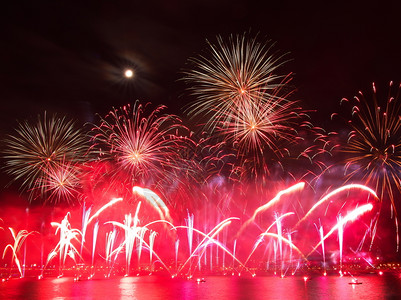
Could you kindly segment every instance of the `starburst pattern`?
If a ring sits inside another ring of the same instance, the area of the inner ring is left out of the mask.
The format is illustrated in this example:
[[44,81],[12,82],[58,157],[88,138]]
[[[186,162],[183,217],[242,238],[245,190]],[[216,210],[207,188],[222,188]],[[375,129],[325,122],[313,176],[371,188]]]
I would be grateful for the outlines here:
[[137,101],[133,106],[129,105],[123,107],[119,109],[114,109],[104,118],[102,118],[100,126],[95,126],[94,131],[94,140],[101,159],[112,160],[116,165],[116,174],[123,172],[131,182],[140,185],[146,181],[147,183],[165,179],[173,181],[177,177],[176,173],[181,165],[180,149],[185,143],[187,139],[184,136],[186,130],[178,116],[162,113],[166,106],[159,106],[155,109],[148,112],[149,104],[144,106]]
[[[348,141],[343,150],[346,155],[346,173],[348,178],[360,177],[368,185],[372,185],[379,193],[381,199],[387,193],[394,207],[395,191],[401,191],[400,181],[401,159],[401,118],[400,120],[401,107],[398,101],[399,89],[397,91],[395,96],[392,95],[392,84],[391,82],[386,104],[381,106],[378,101],[375,87],[373,83],[373,100],[370,104],[361,92],[353,99],[352,114],[352,118],[348,123],[351,129],[348,136]],[[342,102],[349,102],[346,98]]]
[[399,98],[400,86],[395,92],[392,81],[386,98],[386,102],[382,103],[378,99],[375,85],[373,83],[373,93],[372,102],[368,102],[361,91],[352,100],[342,99],[341,103],[349,103],[352,107],[351,111],[352,115],[348,122],[350,129],[347,141],[341,151],[345,156],[345,168],[346,180],[359,180],[375,189],[382,201],[387,200],[390,202],[391,211],[395,214],[394,218],[397,232],[397,249],[399,245],[397,206],[396,200],[401,191],[401,179],[400,175],[401,167],[401,106],[399,102]]
[[78,164],[73,164],[70,162],[64,162],[56,165],[49,165],[47,169],[44,171],[44,175],[38,178],[34,187],[44,198],[46,202],[53,202],[51,203],[63,202],[72,203],[76,200],[81,200],[84,196],[82,192],[82,170]]
[[276,73],[277,69],[283,65],[285,55],[278,55],[272,53],[273,43],[267,44],[259,43],[256,38],[249,38],[246,34],[231,36],[226,43],[222,37],[218,36],[216,45],[209,42],[209,51],[206,55],[193,58],[189,61],[193,67],[185,72],[184,81],[190,84],[189,88],[190,94],[196,98],[195,102],[190,105],[188,109],[189,114],[194,117],[200,117],[207,116],[206,127],[213,130],[219,122],[223,121],[231,122],[231,112],[240,109],[244,103],[263,103],[268,105],[273,101],[280,106],[280,102],[286,103],[286,99],[276,91],[283,90],[291,79],[290,74],[281,75]]
[[[73,121],[56,115],[49,117],[45,112],[42,118],[39,114],[36,124],[27,121],[21,122],[13,135],[9,135],[5,142],[4,159],[5,157],[5,169],[8,174],[12,176],[14,180],[22,180],[21,189],[33,191],[37,190],[38,181],[45,182],[50,179],[49,175],[54,173],[53,171],[64,167],[65,163],[69,163],[76,164],[85,161],[88,148],[86,141],[85,135],[81,129],[78,129]],[[33,194],[31,192],[31,200]]]

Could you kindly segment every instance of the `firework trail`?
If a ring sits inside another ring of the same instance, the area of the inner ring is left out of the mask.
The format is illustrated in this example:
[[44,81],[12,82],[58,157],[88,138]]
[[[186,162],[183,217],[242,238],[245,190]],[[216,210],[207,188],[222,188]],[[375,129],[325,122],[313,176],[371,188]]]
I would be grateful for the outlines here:
[[111,253],[113,252],[114,244],[116,239],[117,233],[116,229],[114,226],[113,231],[108,231],[110,232],[106,233],[106,252],[105,250],[106,256],[106,263],[107,261],[110,265],[111,263]]
[[161,218],[161,219],[165,219],[171,222],[172,220],[170,216],[169,210],[167,206],[159,196],[154,192],[148,189],[139,187],[140,186],[134,186],[133,189],[133,193],[137,193],[145,198],[159,214]]
[[86,203],[83,204],[82,224],[82,228],[81,233],[82,231],[81,245],[80,254],[82,257],[83,246],[85,242],[86,230],[87,230],[88,222],[90,215],[90,214],[92,207],[88,207],[90,208],[86,209]]
[[[156,237],[158,233],[155,231],[151,230],[149,237],[149,248],[150,246],[149,257],[150,265],[152,266],[153,254],[154,242]],[[151,266],[151,270],[153,270],[153,266],[152,268]]]
[[[110,277],[112,270],[113,267],[112,254],[114,250],[114,246],[117,236],[117,231],[115,227],[112,229],[114,230],[107,233],[106,232],[105,258],[107,265],[109,268],[109,272],[106,276],[106,277]],[[118,253],[117,251],[115,254],[114,261],[117,259]]]
[[[270,229],[284,218],[288,216],[294,215],[294,213],[293,212],[289,212],[284,214],[279,217],[276,217],[275,221],[266,229],[264,233],[268,233]],[[260,235],[258,239],[256,241],[251,252],[248,257],[244,263],[245,266],[253,254],[256,250],[259,245],[259,244],[263,242],[263,235]]]
[[[85,161],[87,152],[87,143],[82,130],[77,128],[74,122],[65,118],[61,118],[56,115],[49,117],[45,112],[42,118],[39,114],[36,124],[26,121],[18,124],[14,135],[9,135],[5,141],[5,148],[3,157],[5,158],[5,169],[8,174],[12,176],[14,181],[21,180],[21,190],[31,190],[31,201],[33,192],[38,189],[38,181],[46,187],[40,188],[41,192],[50,192],[58,201],[63,196],[70,193],[74,190],[75,182],[72,178],[77,175],[71,170],[75,168],[75,164],[80,163]],[[70,181],[67,185],[63,186],[60,182],[65,182]]]
[[378,199],[377,194],[373,190],[366,186],[359,184],[348,184],[348,185],[338,188],[334,190],[322,198],[316,203],[315,203],[309,211],[305,214],[303,218],[299,220],[295,226],[295,228],[297,227],[303,222],[321,205],[336,195],[342,192],[351,190],[352,189],[360,189],[367,192],[371,195],[376,199]]
[[332,228],[320,241],[306,257],[309,257],[326,239],[337,230],[341,227],[340,231],[346,224],[346,223],[355,221],[358,217],[372,210],[373,209],[373,205],[371,203],[367,203],[369,204],[366,204],[356,208],[350,212],[344,217],[340,217],[337,222],[335,226],[332,227]]
[[92,251],[92,266],[94,266],[94,259],[95,255],[96,243],[98,235],[99,225],[99,221],[97,221],[94,226],[93,232],[93,236]]
[[189,211],[188,213],[188,217],[185,221],[187,228],[187,235],[188,241],[189,253],[192,254],[193,240],[193,232],[194,226],[193,228],[194,222],[194,216],[193,214],[189,214]]
[[67,255],[71,257],[75,263],[76,262],[75,255],[76,255],[82,259],[78,251],[71,241],[76,240],[78,241],[78,236],[83,234],[77,229],[72,229],[68,218],[70,215],[70,213],[67,213],[63,220],[59,223],[55,222],[51,222],[51,225],[57,227],[55,234],[57,235],[58,232],[60,232],[60,238],[58,243],[54,249],[49,253],[46,264],[42,271],[43,272],[47,264],[59,253],[60,271],[60,276],[63,275],[63,270],[67,256]]
[[[195,248],[192,252],[188,258],[179,269],[176,273],[180,273],[184,268],[192,259],[198,252],[198,260],[200,263],[200,260],[205,251],[206,247],[213,244],[217,246],[224,251],[242,266],[246,271],[250,272],[242,263],[242,262],[237,259],[234,254],[233,254],[223,245],[214,238],[227,226],[231,224],[232,220],[238,220],[240,218],[232,217],[224,220],[217,225],[207,234],[199,230],[192,227],[191,228],[192,231],[198,233],[203,238]],[[174,229],[184,228],[188,230],[191,227],[187,226],[175,226]],[[191,270],[188,271],[191,272]]]
[[[121,201],[123,201],[123,198],[113,198],[113,199],[104,205],[94,214],[89,218],[87,222],[85,222],[86,226],[89,224],[96,218],[105,210],[115,204]],[[90,208],[89,210],[89,215],[90,213]],[[85,213],[86,215],[86,212]]]
[[343,223],[343,218],[341,214],[337,217],[337,223],[340,225],[337,227],[338,235],[339,246],[340,264],[340,271],[342,271],[343,255],[343,251],[344,233],[344,229],[345,223]]
[[298,252],[305,261],[308,261],[304,254],[301,252],[299,248],[295,246],[292,242],[281,235],[274,233],[273,233],[266,232],[261,234],[262,237],[272,237],[277,239],[277,241],[286,243],[288,245],[297,252]]
[[134,247],[135,241],[137,237],[139,238],[138,234],[141,230],[141,227],[138,226],[139,221],[138,216],[139,209],[141,203],[139,203],[135,214],[134,218],[132,218],[131,214],[125,216],[124,225],[118,224],[115,222],[110,224],[122,227],[124,230],[125,237],[124,242],[119,248],[118,253],[125,246],[126,258],[126,269],[127,267],[126,275],[128,275],[130,271],[131,260]]
[[324,235],[323,226],[321,225],[320,224],[319,229],[315,223],[316,228],[318,231],[321,243],[322,253],[323,264],[324,272],[325,277],[326,275],[326,261],[325,252]]
[[255,220],[256,216],[262,212],[266,211],[268,209],[272,206],[276,204],[280,201],[282,196],[292,193],[296,191],[301,190],[303,189],[305,184],[304,182],[300,182],[288,188],[277,193],[275,197],[265,204],[256,209],[253,214],[251,218],[246,221],[239,230],[238,235],[240,235],[243,230],[252,222]]
[[[167,221],[163,220],[159,220],[149,223],[144,226],[139,226],[140,221],[138,216],[141,204],[140,201],[137,206],[136,211],[133,218],[131,214],[125,215],[125,219],[123,224],[119,222],[113,221],[106,222],[124,230],[124,239],[122,243],[113,251],[109,254],[106,260],[110,260],[111,256],[115,254],[115,259],[119,253],[125,249],[126,261],[126,276],[128,276],[130,270],[132,255],[134,248],[135,243],[137,243],[138,257],[138,262],[141,255],[142,247],[144,247],[151,252],[169,273],[171,273],[169,269],[153,249],[154,247],[154,241],[155,235],[150,234],[150,242],[148,243],[144,240],[145,233],[149,230],[149,226],[156,223],[168,223],[173,228],[175,227]],[[151,242],[152,246],[149,245]]]
[[82,218],[82,224],[81,237],[82,235],[81,242],[80,254],[82,257],[83,245],[84,247],[86,233],[88,226],[94,219],[98,218],[101,213],[108,208],[117,203],[123,200],[123,198],[114,198],[107,203],[105,204],[101,207],[91,216],[90,216],[93,206],[91,206],[86,209],[86,205],[85,201],[83,205]]
[[29,232],[26,230],[21,230],[16,234],[13,228],[9,228],[9,231],[10,230],[14,240],[14,244],[7,244],[3,252],[3,259],[8,249],[12,250],[12,256],[10,266],[10,277],[11,275],[11,268],[13,264],[14,260],[19,272],[21,277],[23,277],[24,271],[23,273],[22,267],[20,261],[18,257],[18,253],[27,237],[33,233],[35,232]]

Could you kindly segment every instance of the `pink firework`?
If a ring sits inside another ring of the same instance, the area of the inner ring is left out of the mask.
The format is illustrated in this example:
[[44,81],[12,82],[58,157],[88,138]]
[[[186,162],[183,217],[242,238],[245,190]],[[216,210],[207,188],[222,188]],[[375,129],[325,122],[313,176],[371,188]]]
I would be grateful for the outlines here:
[[120,177],[125,177],[128,182],[139,184],[153,184],[165,181],[173,181],[178,178],[178,174],[183,163],[180,153],[188,138],[184,137],[187,131],[178,116],[167,114],[162,114],[163,106],[158,106],[155,110],[148,112],[148,105],[143,105],[136,101],[133,106],[129,105],[123,107],[119,109],[114,109],[104,118],[102,118],[100,126],[95,126],[94,131],[95,133],[94,138],[100,159],[112,160],[116,166],[114,175]]

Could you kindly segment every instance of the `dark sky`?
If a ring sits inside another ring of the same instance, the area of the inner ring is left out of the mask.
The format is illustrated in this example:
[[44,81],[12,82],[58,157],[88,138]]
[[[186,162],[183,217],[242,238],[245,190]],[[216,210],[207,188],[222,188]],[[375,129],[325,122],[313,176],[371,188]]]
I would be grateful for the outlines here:
[[[222,1],[216,0],[188,1],[143,1],[8,1],[1,10],[0,84],[0,97],[2,105],[1,126],[3,133],[16,126],[16,119],[21,120],[45,110],[71,114],[83,121],[92,121],[95,113],[105,114],[111,107],[125,104],[138,99],[166,105],[175,113],[181,114],[179,109],[189,101],[181,96],[184,87],[177,81],[188,58],[198,54],[206,47],[206,39],[213,40],[217,34],[224,36],[249,31],[277,42],[276,49],[288,53],[292,61],[286,64],[284,71],[295,73],[294,83],[297,89],[294,99],[299,100],[306,109],[317,109],[319,120],[326,120],[330,113],[338,109],[339,100],[343,97],[351,97],[361,90],[369,91],[372,80],[376,82],[378,88],[386,91],[389,80],[401,81],[401,31],[399,7],[380,1],[373,5],[367,4],[363,1],[359,4],[342,4],[332,1],[309,2],[305,1]],[[137,73],[135,80],[127,81],[121,75],[126,66],[133,66]]]

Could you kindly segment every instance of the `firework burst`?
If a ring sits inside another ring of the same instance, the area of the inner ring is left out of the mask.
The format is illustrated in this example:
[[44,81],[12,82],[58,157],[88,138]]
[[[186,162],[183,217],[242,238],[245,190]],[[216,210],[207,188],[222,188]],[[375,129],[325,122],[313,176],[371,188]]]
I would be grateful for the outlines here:
[[241,108],[242,104],[247,102],[268,104],[276,100],[278,104],[287,102],[285,98],[277,92],[287,85],[291,78],[287,75],[276,75],[276,70],[285,62],[282,55],[277,55],[271,51],[274,44],[268,45],[259,43],[256,38],[249,38],[245,35],[230,36],[227,43],[218,35],[216,45],[209,42],[209,54],[190,59],[193,68],[186,71],[183,80],[190,84],[189,93],[196,98],[195,102],[189,106],[188,113],[194,117],[207,116],[206,127],[213,130],[221,119],[231,122],[231,112]]
[[113,161],[116,165],[115,175],[123,173],[130,182],[139,185],[149,184],[162,180],[175,181],[182,166],[181,161],[180,150],[185,144],[187,140],[183,135],[187,130],[177,116],[161,113],[165,106],[159,106],[148,114],[146,110],[148,105],[143,106],[137,100],[133,106],[129,105],[123,107],[119,109],[113,109],[106,117],[101,119],[101,125],[94,127],[94,140],[101,159],[105,159]]
[[40,192],[40,195],[44,195],[45,201],[56,203],[57,202],[64,202],[71,203],[75,200],[81,200],[84,196],[82,192],[82,171],[79,165],[68,162],[60,162],[60,164],[54,165],[49,165],[48,168],[43,171],[44,175],[40,177],[36,180],[34,188]]
[[[400,181],[401,155],[401,107],[398,101],[399,88],[394,98],[391,92],[392,84],[391,82],[386,104],[382,106],[378,103],[375,87],[373,83],[373,103],[367,102],[361,91],[354,99],[355,104],[352,108],[352,118],[348,123],[351,128],[348,137],[347,143],[343,149],[344,154],[346,154],[346,172],[348,178],[352,178],[362,175],[362,179],[368,185],[374,185],[375,189],[379,192],[379,197],[383,198],[387,192],[393,206],[394,204],[394,191],[401,191]],[[342,101],[349,102],[346,98]]]
[[277,150],[276,140],[281,139],[289,141],[293,139],[296,133],[294,129],[297,124],[290,123],[299,119],[299,115],[297,115],[296,110],[300,111],[301,109],[293,105],[289,102],[283,105],[281,105],[274,100],[267,104],[249,102],[245,102],[235,111],[231,111],[228,119],[232,122],[226,122],[221,124],[220,134],[226,137],[225,139],[237,144],[239,148],[246,148],[263,153],[264,146]]
[[186,71],[183,79],[190,84],[189,91],[196,99],[188,108],[188,113],[193,117],[205,118],[205,129],[215,137],[216,144],[221,143],[224,147],[225,153],[233,154],[237,159],[232,165],[230,178],[238,180],[242,180],[246,178],[266,180],[268,177],[275,176],[283,171],[283,160],[290,157],[292,161],[299,157],[307,156],[310,160],[313,155],[312,151],[317,147],[308,145],[305,150],[300,148],[300,143],[303,139],[300,132],[311,131],[316,131],[309,121],[305,110],[300,107],[297,101],[289,100],[294,90],[290,86],[291,74],[283,75],[277,74],[278,69],[285,63],[284,57],[271,52],[274,44],[267,44],[259,43],[256,38],[250,38],[245,34],[230,37],[227,42],[218,36],[216,45],[209,43],[209,54],[190,59],[194,69]]
[[391,81],[386,101],[382,106],[378,100],[375,85],[373,84],[373,102],[368,102],[361,91],[352,100],[344,99],[340,102],[351,104],[351,108],[352,117],[348,122],[350,129],[348,136],[347,143],[341,148],[345,158],[346,166],[345,171],[347,180],[362,180],[364,184],[372,186],[378,193],[379,199],[389,199],[392,211],[396,214],[395,218],[397,229],[398,227],[397,213],[395,200],[401,191],[400,179],[401,161],[401,106],[398,99],[399,98],[400,86],[394,91],[393,83]]
[[6,172],[13,177],[14,180],[22,180],[21,190],[30,190],[31,201],[36,190],[44,191],[48,189],[39,187],[40,184],[52,184],[47,182],[47,179],[54,180],[53,175],[56,170],[67,169],[76,164],[85,161],[87,152],[87,144],[83,130],[77,129],[74,122],[65,118],[61,118],[56,115],[49,117],[44,113],[43,118],[39,115],[36,123],[30,123],[27,121],[20,123],[14,135],[9,135],[5,142],[5,146],[4,155]]
[[240,107],[236,110],[231,111],[230,116],[224,119],[231,122],[224,121],[219,124],[218,133],[226,142],[232,146],[237,155],[239,166],[243,167],[247,170],[252,169],[250,173],[256,176],[258,173],[263,174],[269,174],[272,166],[272,161],[279,161],[290,154],[288,150],[290,145],[297,143],[299,137],[296,128],[301,128],[302,121],[304,114],[301,108],[296,106],[293,102],[282,103],[277,99],[273,99],[268,103],[259,102],[255,103],[250,101],[242,103]]

